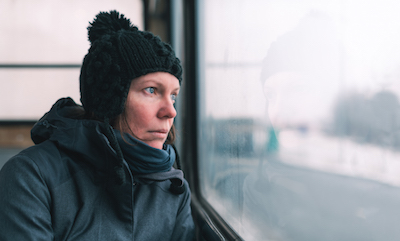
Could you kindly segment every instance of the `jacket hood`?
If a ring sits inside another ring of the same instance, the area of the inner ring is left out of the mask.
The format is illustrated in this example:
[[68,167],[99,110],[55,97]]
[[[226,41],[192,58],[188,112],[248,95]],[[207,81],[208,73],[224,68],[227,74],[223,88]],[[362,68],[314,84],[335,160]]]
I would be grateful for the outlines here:
[[[86,161],[90,162],[98,167],[109,168],[112,164],[109,160],[107,164],[104,160],[117,158],[114,150],[111,146],[109,140],[110,138],[107,133],[106,128],[110,128],[108,124],[99,121],[88,119],[84,119],[84,111],[83,107],[78,105],[70,98],[61,98],[52,107],[50,111],[45,114],[34,126],[31,131],[31,138],[36,145],[47,140],[54,141],[62,150],[69,151],[81,157]],[[110,148],[104,148],[108,146]]]

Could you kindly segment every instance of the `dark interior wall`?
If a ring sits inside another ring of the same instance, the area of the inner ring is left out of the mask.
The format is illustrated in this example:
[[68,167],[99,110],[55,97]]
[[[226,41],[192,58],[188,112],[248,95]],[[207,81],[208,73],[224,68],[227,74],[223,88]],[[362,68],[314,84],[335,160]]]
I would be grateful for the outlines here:
[[170,34],[171,30],[170,5],[170,0],[143,0],[144,12],[144,26],[146,31],[149,31],[158,36],[165,42],[170,43],[171,39]]

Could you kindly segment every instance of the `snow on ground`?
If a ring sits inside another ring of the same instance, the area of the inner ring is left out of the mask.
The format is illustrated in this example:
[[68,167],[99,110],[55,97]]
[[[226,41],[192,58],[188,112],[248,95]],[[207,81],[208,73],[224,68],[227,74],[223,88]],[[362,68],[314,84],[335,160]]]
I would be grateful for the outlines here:
[[279,137],[280,147],[279,156],[282,161],[288,164],[305,167],[322,171],[344,175],[365,178],[396,186],[400,186],[400,152],[369,144],[362,144],[348,139],[324,135],[323,133],[310,131],[306,133],[301,133],[294,130],[284,130],[279,133]]

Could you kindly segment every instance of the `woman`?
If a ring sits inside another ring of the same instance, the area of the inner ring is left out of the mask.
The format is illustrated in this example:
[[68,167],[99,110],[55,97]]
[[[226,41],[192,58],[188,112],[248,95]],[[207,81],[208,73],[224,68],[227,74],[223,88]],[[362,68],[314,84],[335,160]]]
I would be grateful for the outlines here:
[[83,62],[80,79],[81,101],[83,106],[79,106],[70,98],[61,99],[36,123],[31,132],[35,146],[28,148],[9,160],[0,171],[0,240],[193,240],[194,228],[190,207],[190,191],[181,171],[172,167],[175,161],[179,161],[172,145],[175,136],[173,122],[176,112],[173,105],[179,92],[182,70],[180,63],[170,46],[148,32],[139,31],[122,15],[115,11],[99,13],[88,29],[91,47]]

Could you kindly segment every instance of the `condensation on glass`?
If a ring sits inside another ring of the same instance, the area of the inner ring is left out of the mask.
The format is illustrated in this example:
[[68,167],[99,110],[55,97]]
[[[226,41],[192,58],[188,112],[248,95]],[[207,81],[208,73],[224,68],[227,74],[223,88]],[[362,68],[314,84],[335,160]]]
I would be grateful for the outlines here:
[[227,222],[246,240],[400,240],[400,231],[397,227],[400,220],[400,17],[400,3],[394,0],[350,1],[293,0],[215,1],[208,0],[199,3],[199,79],[199,143],[201,191],[204,197]]

